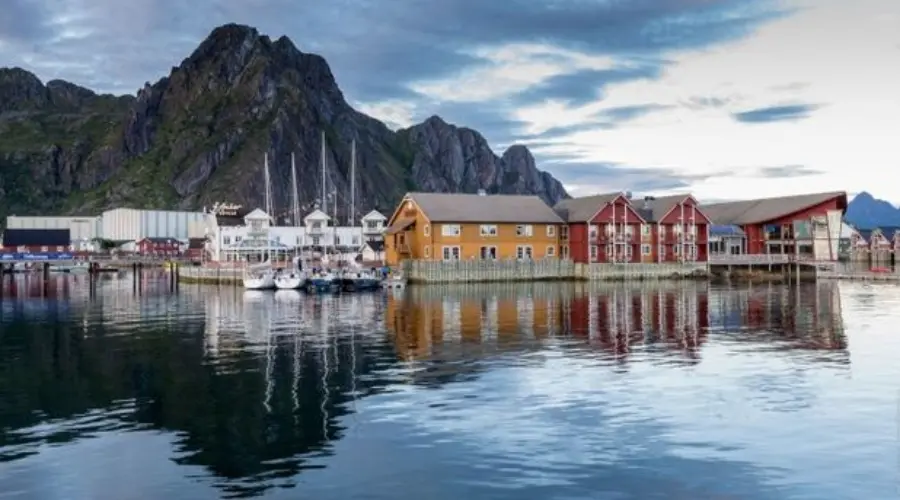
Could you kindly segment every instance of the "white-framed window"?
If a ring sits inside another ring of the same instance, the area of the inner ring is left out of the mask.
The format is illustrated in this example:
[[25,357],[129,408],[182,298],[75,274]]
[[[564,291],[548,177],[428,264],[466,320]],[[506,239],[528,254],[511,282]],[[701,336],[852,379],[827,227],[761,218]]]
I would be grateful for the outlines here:
[[593,224],[589,226],[589,239],[594,240],[597,238],[598,234],[598,226]]
[[311,228],[314,229],[321,229],[322,227],[322,222],[320,221],[315,221],[311,223]]
[[672,226],[672,230],[673,234],[678,235],[680,235],[682,232],[682,228],[681,224],[677,224]]
[[590,261],[594,261],[598,260],[598,246],[596,245],[590,245]]
[[425,259],[429,259],[430,257],[430,246],[427,246],[427,244],[424,248],[424,257]]
[[334,245],[340,245],[341,243],[341,241],[340,236],[336,235],[334,235]]
[[641,227],[641,231],[642,235],[646,236],[650,236],[651,234],[651,225],[647,224],[642,224]]
[[614,256],[615,252],[615,246],[610,244],[605,246],[605,252],[608,258]]
[[242,236],[235,236],[234,239],[235,243],[238,243],[242,241]]
[[480,235],[483,237],[490,237],[497,236],[498,232],[498,229],[496,225],[480,225]]
[[665,245],[661,244],[658,247],[658,256],[661,258],[665,258],[666,253],[666,249]]
[[423,228],[424,235],[425,237],[429,237],[430,235],[430,225],[425,224]]
[[[381,225],[380,221],[374,221],[368,220],[370,221],[366,221],[365,225],[367,230],[376,230],[381,229],[380,225]],[[427,225],[425,226],[426,230],[426,236],[428,232],[428,226]]]
[[560,249],[560,257],[563,259],[568,259],[569,257],[569,248],[567,245],[563,245]]
[[605,231],[607,235],[611,236],[615,234],[615,224],[613,223],[607,223],[605,227]]
[[533,236],[533,225],[516,225],[516,236],[523,237],[529,237]]
[[556,230],[555,226],[549,224],[546,228],[546,235],[549,237],[554,237],[556,234]]
[[493,246],[482,246],[480,249],[480,258],[483,260],[497,260],[497,247]]
[[555,257],[556,253],[556,247],[553,245],[549,245],[547,246],[546,255],[548,257]]
[[[317,236],[312,236],[311,241],[312,239],[312,245],[315,246],[320,246],[320,237],[316,235]],[[401,244],[403,244],[402,241]]]
[[531,260],[533,257],[533,251],[531,245],[518,245],[516,251],[517,255],[517,259],[522,260]]
[[560,238],[563,240],[568,240],[569,234],[569,227],[565,225],[564,225],[560,227]]
[[447,261],[451,261],[460,260],[460,246],[443,246],[442,249],[442,254],[443,260]]
[[650,256],[652,253],[652,246],[648,244],[645,244],[641,245],[641,254],[644,256]]
[[231,243],[231,237],[227,236],[224,236],[223,239],[223,244],[226,245],[230,245]]
[[442,236],[451,237],[456,237],[460,236],[461,232],[460,225],[456,224],[442,224]]
[[675,255],[681,255],[681,245],[674,245],[673,247],[673,251]]

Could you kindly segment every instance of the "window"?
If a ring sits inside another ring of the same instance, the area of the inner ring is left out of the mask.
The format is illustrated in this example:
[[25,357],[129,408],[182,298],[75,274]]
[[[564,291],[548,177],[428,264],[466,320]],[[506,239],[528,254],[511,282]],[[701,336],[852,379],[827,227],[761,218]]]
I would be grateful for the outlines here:
[[589,239],[593,240],[597,238],[598,234],[598,227],[595,225],[590,225],[589,228]]
[[312,245],[315,246],[319,246],[320,244],[320,237],[318,236],[312,236]]
[[430,235],[430,225],[425,225],[423,229],[424,235],[424,236],[429,237]]
[[663,258],[665,257],[666,253],[666,249],[665,245],[661,244],[660,244],[658,248],[658,257],[662,259]]
[[341,243],[340,237],[338,235],[334,235],[334,245],[340,245]]
[[560,247],[560,257],[563,259],[568,259],[569,257],[569,247],[566,245]]
[[359,245],[360,243],[360,239],[358,235],[354,235],[352,238],[352,245]]
[[42,246],[41,248],[41,252],[46,252],[48,251],[48,247],[46,246]]
[[480,225],[480,233],[482,237],[491,236],[497,236],[498,230],[496,225]]
[[551,245],[550,244],[547,248],[546,255],[548,257],[555,257],[555,246]]
[[497,248],[494,246],[482,246],[480,249],[480,258],[483,260],[495,260],[497,257]]
[[527,245],[521,245],[517,247],[517,259],[524,260],[530,260],[533,256],[532,247]]
[[616,235],[615,234],[615,226],[613,223],[610,223],[606,224],[606,234],[610,236]]
[[443,260],[448,261],[460,260],[460,246],[445,246],[442,248]]
[[647,236],[651,235],[651,226],[648,224],[643,224],[642,223],[641,228],[642,235]]
[[675,255],[681,255],[681,245],[674,245],[673,247],[673,251]]
[[[367,230],[376,230],[380,229],[380,221],[366,221],[365,226]],[[427,234],[427,228],[426,230],[426,236]]]
[[[459,224],[442,224],[442,236],[455,237],[460,235],[461,231]],[[449,246],[445,248],[450,248]]]
[[591,245],[590,248],[590,260],[595,262],[598,258],[598,249],[597,245]]
[[563,240],[567,240],[569,236],[569,230],[568,226],[561,226],[560,229],[560,238]]
[[321,229],[322,227],[322,222],[320,221],[315,221],[311,223],[311,229]]
[[549,237],[554,237],[556,233],[555,228],[556,227],[552,225],[548,225],[546,228],[546,235]]
[[650,256],[652,253],[652,249],[651,245],[647,244],[643,244],[641,247],[641,252],[643,256]]
[[235,236],[234,239],[235,242],[238,243],[241,241],[242,241],[242,236]]
[[230,245],[231,243],[231,238],[228,236],[224,236],[223,239],[223,244],[226,245]]
[[430,246],[425,246],[424,249],[424,258],[429,259],[430,257]]
[[533,225],[517,225],[516,228],[516,235],[520,237],[529,237],[533,236]]

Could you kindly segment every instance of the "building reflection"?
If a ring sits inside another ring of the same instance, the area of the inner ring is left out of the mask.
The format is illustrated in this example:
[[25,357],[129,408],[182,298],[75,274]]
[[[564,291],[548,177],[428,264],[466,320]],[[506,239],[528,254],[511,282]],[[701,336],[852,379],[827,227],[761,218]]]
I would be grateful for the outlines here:
[[[526,287],[497,285],[413,287],[388,299],[385,314],[385,325],[393,340],[398,356],[405,360],[425,360],[454,349],[453,345],[479,344],[487,351],[515,348],[526,350],[542,344],[534,341],[551,338],[582,342],[566,344],[580,348],[587,347],[624,363],[634,351],[674,355],[689,363],[697,363],[711,333],[736,333],[744,341],[761,342],[792,339],[778,344],[780,349],[823,349],[839,351],[846,348],[838,290],[835,284],[822,282],[794,287],[780,285],[752,286],[741,288],[711,288],[708,283],[688,281],[590,285],[582,284],[538,284]],[[473,350],[455,349],[462,355],[470,355]]]

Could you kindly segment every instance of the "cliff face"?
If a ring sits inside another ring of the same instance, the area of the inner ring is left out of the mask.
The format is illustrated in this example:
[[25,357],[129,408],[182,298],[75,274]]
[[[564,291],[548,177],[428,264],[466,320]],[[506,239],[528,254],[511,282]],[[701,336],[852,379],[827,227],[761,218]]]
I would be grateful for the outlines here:
[[290,204],[290,157],[295,154],[303,209],[309,209],[322,193],[321,134],[325,135],[326,191],[336,193],[339,209],[349,202],[351,141],[357,144],[356,197],[360,210],[376,206],[388,211],[407,190],[511,193],[540,194],[549,204],[567,196],[559,181],[535,168],[534,159],[524,146],[513,146],[498,158],[481,135],[473,130],[452,126],[435,117],[410,128],[393,133],[384,124],[349,107],[325,60],[318,55],[302,53],[285,37],[273,41],[247,26],[228,25],[215,29],[204,42],[168,76],[139,90],[136,97],[100,95],[67,82],[52,81],[44,85],[33,75],[21,69],[0,69],[0,213],[96,212],[114,206],[168,209],[196,209],[221,200],[262,207],[264,190],[263,157],[268,154],[276,211],[285,212]]

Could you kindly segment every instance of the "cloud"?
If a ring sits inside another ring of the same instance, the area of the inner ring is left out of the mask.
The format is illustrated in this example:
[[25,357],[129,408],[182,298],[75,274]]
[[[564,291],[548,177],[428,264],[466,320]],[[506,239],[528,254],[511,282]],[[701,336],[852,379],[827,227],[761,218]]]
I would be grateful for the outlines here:
[[[552,168],[557,177],[565,186],[573,191],[571,194],[580,196],[620,190],[643,194],[661,193],[687,189],[692,183],[727,174],[723,172],[716,172],[705,174],[690,173],[684,169],[673,167],[637,167],[623,164],[603,162],[587,163],[572,161],[560,161],[549,158],[544,158]],[[535,157],[540,159],[541,155]]]
[[793,121],[797,121],[809,118],[812,112],[819,109],[820,105],[810,104],[800,104],[796,105],[787,105],[764,107],[731,114],[735,120],[742,123],[752,124]]
[[756,176],[766,178],[791,178],[825,174],[825,172],[823,171],[807,167],[803,165],[784,165],[780,166],[759,167],[756,172]]

